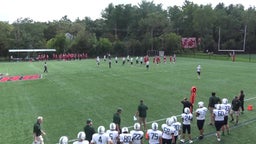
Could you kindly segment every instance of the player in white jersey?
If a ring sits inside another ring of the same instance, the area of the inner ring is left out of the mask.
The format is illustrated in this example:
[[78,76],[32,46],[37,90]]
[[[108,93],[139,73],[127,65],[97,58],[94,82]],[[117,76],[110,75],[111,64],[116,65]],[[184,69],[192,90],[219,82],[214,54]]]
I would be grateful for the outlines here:
[[185,108],[184,109],[184,113],[181,114],[182,122],[183,126],[182,127],[182,139],[180,140],[183,144],[185,141],[185,137],[186,131],[187,131],[189,139],[189,143],[193,143],[191,136],[191,124],[190,126],[192,119],[193,121],[193,115],[191,113],[189,108],[187,107]]
[[175,132],[175,128],[171,126],[173,122],[171,118],[167,118],[166,120],[166,124],[162,124],[162,133],[163,131],[162,138],[162,144],[171,144],[175,142],[174,134]]
[[148,129],[146,134],[146,138],[149,142],[149,144],[162,144],[162,133],[159,129],[158,131],[158,124],[155,122],[153,122],[152,125],[152,129]]
[[99,56],[98,57],[97,55],[96,62],[99,67],[100,63],[100,59]]
[[134,130],[131,130],[130,133],[132,136],[132,143],[135,144],[142,144],[143,143],[143,139],[142,141],[144,134],[144,132],[140,130],[140,124],[139,123],[135,123],[134,126]]
[[213,114],[212,115],[215,121],[216,132],[217,140],[220,141],[221,141],[220,134],[220,129],[222,128],[224,121],[225,113],[226,111],[222,109],[221,108],[221,104],[216,104],[216,109],[213,110]]
[[119,140],[118,136],[119,137],[118,131],[116,129],[116,124],[114,123],[110,123],[110,129],[105,132],[109,135],[109,136],[111,139],[113,144],[117,144],[117,143]]
[[228,99],[227,98],[223,98],[222,100],[221,109],[224,109],[225,110],[224,123],[222,129],[222,135],[226,135],[224,134],[225,132],[224,133],[225,129],[228,135],[229,134],[229,130],[228,119],[228,115],[230,114],[231,108],[231,104],[228,103]]
[[118,57],[116,55],[115,59],[115,63],[118,63]]
[[175,128],[174,136],[175,140],[174,144],[175,143],[176,144],[179,134],[180,136],[181,130],[181,123],[177,121],[177,117],[176,116],[172,116],[171,118],[173,122],[171,126]]
[[124,65],[126,61],[125,57],[123,57],[122,60],[122,65]]
[[77,138],[78,140],[72,143],[75,144],[89,144],[89,141],[85,140],[86,134],[82,131],[77,134]]
[[205,106],[204,108],[204,102],[200,101],[199,103],[198,101],[198,107],[195,112],[195,113],[197,120],[197,126],[199,130],[200,134],[201,135],[197,138],[200,140],[203,139],[204,133],[204,129],[203,129],[205,121],[206,114],[208,110]]
[[140,57],[140,64],[143,64],[143,57]]
[[196,68],[197,73],[198,77],[198,79],[200,79],[201,71],[201,66],[199,64]]
[[103,126],[99,126],[98,129],[98,133],[93,134],[91,144],[110,144],[112,143],[111,138],[107,135],[109,134],[105,133],[105,127]]
[[122,133],[119,135],[120,141],[121,144],[132,144],[132,136],[129,132],[128,128],[127,127],[123,127],[122,129]]

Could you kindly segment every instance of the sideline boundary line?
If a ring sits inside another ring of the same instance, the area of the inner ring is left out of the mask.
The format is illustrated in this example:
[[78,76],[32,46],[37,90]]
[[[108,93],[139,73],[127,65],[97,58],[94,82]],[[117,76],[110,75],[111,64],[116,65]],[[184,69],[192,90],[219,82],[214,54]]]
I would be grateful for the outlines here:
[[[256,121],[256,118],[254,118],[249,120],[248,120],[238,124],[239,125],[230,127],[230,129],[234,129],[239,127],[244,126],[251,123]],[[147,122],[146,124],[149,124],[155,122],[159,122],[167,119],[169,117],[165,118],[164,118],[152,121]],[[209,137],[215,134],[217,132],[210,132],[206,134],[205,133],[204,137]],[[244,101],[247,101],[256,99],[256,97],[252,97],[252,98],[245,99]],[[72,139],[68,141],[69,143],[72,142],[76,141],[78,139]],[[193,140],[197,141],[199,140],[195,137],[194,139],[193,137]],[[176,117],[180,117],[182,115],[176,115]],[[134,126],[128,126],[128,128],[132,128]],[[57,143],[55,144],[60,144],[58,143]]]

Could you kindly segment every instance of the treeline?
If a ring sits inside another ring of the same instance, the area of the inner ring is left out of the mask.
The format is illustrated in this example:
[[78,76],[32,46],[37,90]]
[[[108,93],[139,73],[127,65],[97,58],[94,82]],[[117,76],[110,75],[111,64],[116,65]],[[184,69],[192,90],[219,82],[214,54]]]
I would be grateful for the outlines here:
[[[50,22],[36,22],[29,18],[20,18],[11,24],[7,22],[0,22],[0,56],[4,57],[8,56],[8,50],[13,48],[18,49],[45,48],[53,48],[57,50],[57,53],[88,53],[88,56],[101,56],[107,53],[120,56],[133,55],[144,55],[149,50],[164,50],[165,54],[182,53],[190,51],[213,52],[218,52],[218,45],[222,49],[242,49],[245,41],[246,52],[256,53],[256,11],[255,6],[245,9],[243,5],[232,5],[226,6],[221,2],[214,8],[210,5],[197,5],[192,2],[185,0],[182,7],[175,6],[164,9],[161,4],[154,4],[154,2],[143,1],[137,6],[129,4],[123,4],[117,5],[109,4],[102,12],[102,18],[93,20],[88,17],[82,19],[78,19],[73,22],[66,15],[60,19]],[[195,49],[185,49],[181,47],[181,37],[194,37],[201,42]]]

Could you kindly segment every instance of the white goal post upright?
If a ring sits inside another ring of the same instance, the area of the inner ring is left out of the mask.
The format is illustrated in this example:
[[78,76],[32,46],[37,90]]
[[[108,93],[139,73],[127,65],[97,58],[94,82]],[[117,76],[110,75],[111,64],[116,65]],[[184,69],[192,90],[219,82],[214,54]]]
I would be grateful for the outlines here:
[[247,25],[245,25],[244,29],[243,44],[242,49],[238,50],[232,49],[221,49],[221,41],[220,43],[221,39],[221,30],[219,26],[218,37],[218,51],[222,52],[220,51],[229,52],[234,52],[232,53],[237,52],[245,52],[246,42],[247,27]]

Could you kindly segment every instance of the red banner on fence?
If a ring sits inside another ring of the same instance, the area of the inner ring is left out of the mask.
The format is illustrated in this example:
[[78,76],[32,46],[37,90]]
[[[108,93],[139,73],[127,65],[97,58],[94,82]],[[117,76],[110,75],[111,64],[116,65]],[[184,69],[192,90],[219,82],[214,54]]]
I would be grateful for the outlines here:
[[183,48],[196,48],[197,46],[197,42],[195,37],[190,37],[192,38],[182,38],[182,42],[181,43]]

